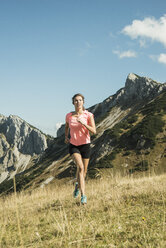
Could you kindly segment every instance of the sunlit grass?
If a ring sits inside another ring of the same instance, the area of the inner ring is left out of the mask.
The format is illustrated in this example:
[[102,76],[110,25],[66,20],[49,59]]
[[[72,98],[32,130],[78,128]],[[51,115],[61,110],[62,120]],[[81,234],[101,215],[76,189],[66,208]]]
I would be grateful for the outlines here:
[[[139,178],[137,179],[131,178],[113,177],[107,173],[101,179],[95,180],[88,180],[86,186],[88,202],[86,206],[80,206],[80,197],[76,200],[72,198],[73,187],[70,183],[43,189],[38,189],[31,193],[22,192],[15,196],[14,194],[0,200],[0,248],[32,247],[36,248],[75,247],[92,247],[96,248],[101,247],[150,247],[166,247],[166,175]],[[20,233],[18,224],[20,222]]]

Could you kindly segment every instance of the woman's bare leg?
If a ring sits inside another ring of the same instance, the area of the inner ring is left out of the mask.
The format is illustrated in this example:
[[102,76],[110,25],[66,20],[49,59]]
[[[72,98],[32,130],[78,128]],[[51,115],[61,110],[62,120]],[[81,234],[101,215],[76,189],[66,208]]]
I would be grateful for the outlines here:
[[87,170],[89,162],[89,159],[82,159],[84,166],[84,180],[86,178]]
[[79,182],[79,168],[76,163],[74,156],[72,154],[72,158],[76,166],[76,182],[78,183],[78,187],[80,187]]
[[77,172],[76,174],[78,181],[81,193],[83,196],[85,193],[85,186],[84,171],[84,166],[82,158],[80,154],[78,153],[73,153],[73,157],[77,167]]
[[[87,172],[89,161],[89,159],[82,159],[84,167],[84,180],[86,177]],[[77,166],[76,176],[78,184],[79,182],[79,168]],[[76,165],[76,162],[75,163]]]

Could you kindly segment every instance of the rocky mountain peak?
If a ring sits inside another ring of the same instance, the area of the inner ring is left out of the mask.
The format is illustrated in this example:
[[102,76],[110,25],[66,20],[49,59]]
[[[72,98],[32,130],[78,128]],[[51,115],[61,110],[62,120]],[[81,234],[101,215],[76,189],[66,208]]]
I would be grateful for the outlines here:
[[2,181],[6,178],[10,176],[10,174],[16,172],[17,170],[21,171],[25,169],[29,162],[31,158],[35,155],[39,155],[44,152],[47,147],[47,140],[45,135],[39,130],[35,128],[30,125],[25,121],[19,117],[15,115],[11,115],[7,117],[0,115],[0,166],[1,164],[0,171],[0,181]]
[[114,95],[110,96],[101,103],[94,105],[91,109],[92,112],[96,112],[100,107],[100,112],[99,114],[107,112],[110,108],[118,104],[118,105],[122,106],[122,107],[131,105],[133,102],[150,100],[157,96],[158,95],[164,90],[166,90],[166,83],[162,84],[155,81],[147,77],[141,77],[133,73],[130,73],[127,78],[125,83],[125,87],[117,91]]
[[[37,129],[29,125],[29,124],[19,117],[14,115],[10,115],[9,117],[3,118],[3,120],[0,124],[1,124],[1,128],[3,127],[3,131],[2,128],[0,131],[1,133],[2,131],[5,136],[7,141],[10,145],[15,146],[19,149],[18,150],[24,154],[30,154],[28,155],[38,154],[42,153],[47,147],[47,144],[45,135],[43,134]],[[2,124],[3,121],[3,125]]]
[[127,99],[129,96],[130,100],[132,98],[136,100],[142,100],[146,98],[152,98],[156,96],[162,92],[166,87],[166,84],[162,84],[155,81],[147,77],[141,77],[133,73],[130,73],[127,78],[126,81],[124,91],[124,95],[126,95]]
[[129,73],[129,75],[128,75],[125,83],[125,87],[126,89],[132,86],[138,87],[138,85],[143,87],[147,86],[153,88],[157,88],[161,86],[161,90],[162,89],[166,87],[166,83],[163,84],[154,80],[150,79],[152,78],[146,77],[142,77],[137,75],[133,73]]
[[133,73],[129,73],[128,77],[126,78],[129,80],[134,81],[139,78],[138,77],[137,75]]

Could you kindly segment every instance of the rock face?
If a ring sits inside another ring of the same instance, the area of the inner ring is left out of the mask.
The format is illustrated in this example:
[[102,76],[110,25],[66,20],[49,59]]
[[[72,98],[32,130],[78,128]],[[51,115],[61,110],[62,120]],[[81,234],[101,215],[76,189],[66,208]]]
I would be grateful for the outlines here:
[[163,91],[166,90],[166,83],[162,84],[155,81],[147,77],[141,77],[135,74],[131,73],[130,73],[127,78],[126,80],[125,87],[119,90],[113,95],[104,100],[103,102],[96,105],[92,106],[89,110],[94,113],[97,117],[104,114],[105,113],[109,110],[116,105],[118,105],[122,107],[123,108],[127,108],[136,103],[137,102],[149,100],[153,99]]
[[20,172],[24,170],[33,156],[41,154],[47,147],[47,143],[46,136],[37,129],[34,128],[17,116],[11,115],[7,117],[0,115],[0,181],[2,181],[7,177],[9,177],[12,173],[16,174],[18,170]]

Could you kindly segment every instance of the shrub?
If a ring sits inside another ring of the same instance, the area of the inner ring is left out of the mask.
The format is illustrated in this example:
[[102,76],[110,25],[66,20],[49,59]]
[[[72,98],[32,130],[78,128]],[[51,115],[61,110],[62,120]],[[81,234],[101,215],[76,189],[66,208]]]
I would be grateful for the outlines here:
[[133,115],[127,119],[128,123],[131,124],[135,123],[138,119],[138,116],[137,115]]
[[124,156],[129,156],[130,155],[130,151],[126,151],[123,155]]
[[120,136],[120,130],[118,130],[114,128],[110,129],[108,129],[104,131],[104,135],[107,136],[109,136],[110,139],[112,139],[117,143]]
[[114,150],[114,151],[110,153],[111,154],[105,156],[99,160],[100,161],[96,163],[96,168],[112,168],[113,166],[112,161],[115,159],[118,152],[119,151]]
[[142,121],[132,128],[126,133],[121,136],[120,141],[120,147],[126,147],[126,146],[131,149],[135,149],[137,145],[137,143],[141,136],[146,141],[145,146],[146,147],[153,147],[155,144],[155,138],[158,133],[162,131],[164,124],[165,124],[160,115],[147,115]]
[[142,160],[142,161],[135,165],[134,168],[130,169],[129,172],[129,173],[133,173],[137,171],[147,171],[148,169],[148,161],[146,160]]
[[107,160],[102,160],[101,162],[97,163],[95,167],[98,168],[113,168],[113,166],[111,162]]
[[166,109],[166,92],[164,92],[161,96],[157,97],[153,102],[149,103],[143,108],[142,113],[144,115],[154,115],[156,113],[160,113],[164,111],[165,113]]

